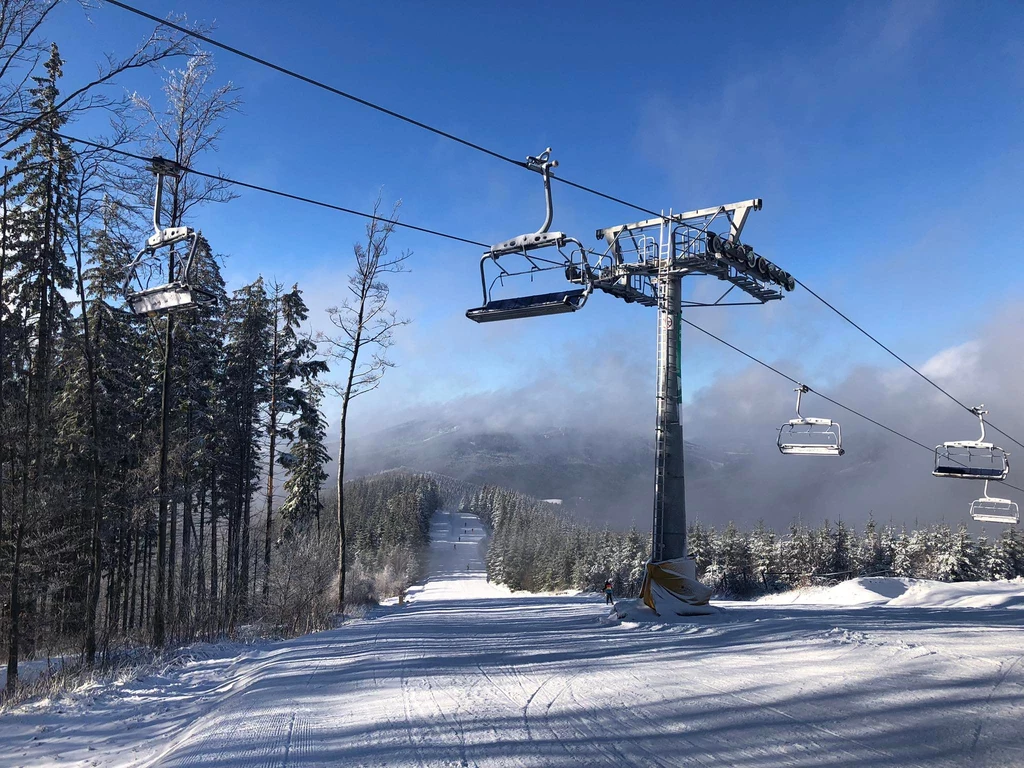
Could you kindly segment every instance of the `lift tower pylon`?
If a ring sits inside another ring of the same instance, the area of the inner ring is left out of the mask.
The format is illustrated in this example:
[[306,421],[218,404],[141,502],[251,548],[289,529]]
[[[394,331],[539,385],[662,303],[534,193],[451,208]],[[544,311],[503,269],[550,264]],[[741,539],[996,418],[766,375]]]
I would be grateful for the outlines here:
[[[684,452],[682,425],[681,352],[681,314],[683,307],[732,306],[739,304],[760,304],[783,297],[780,289],[793,290],[792,277],[739,241],[748,213],[761,208],[760,198],[742,202],[681,213],[598,230],[597,237],[606,241],[609,249],[594,267],[593,287],[630,302],[658,308],[656,458],[651,560],[657,562],[687,558]],[[683,277],[711,275],[732,285],[712,303],[682,299]],[[750,300],[724,301],[738,287]]]
[[684,445],[681,419],[682,401],[681,370],[681,277],[668,275],[658,277],[657,397],[655,490],[651,558],[654,562],[685,557],[687,553],[684,468],[683,470]]
[[[599,229],[595,235],[607,245],[602,254],[583,247],[579,241],[560,232],[548,232],[552,219],[550,177],[556,165],[549,149],[537,157],[528,157],[526,165],[543,176],[548,214],[540,230],[493,246],[481,257],[482,306],[466,311],[468,319],[484,322],[579,311],[595,288],[627,302],[658,308],[656,462],[651,556],[644,588],[644,601],[657,611],[656,605],[666,605],[678,612],[706,604],[712,591],[695,581],[695,568],[687,550],[681,375],[681,311],[689,307],[756,305],[783,298],[783,291],[795,290],[794,277],[739,240],[749,212],[761,209],[760,198],[676,214],[671,212],[643,221]],[[545,272],[562,272],[566,280],[582,288],[507,298],[495,297],[494,290],[518,278],[532,279]],[[730,284],[714,302],[683,298],[683,280],[691,276],[709,276]],[[735,289],[745,295],[741,301],[727,300]]]

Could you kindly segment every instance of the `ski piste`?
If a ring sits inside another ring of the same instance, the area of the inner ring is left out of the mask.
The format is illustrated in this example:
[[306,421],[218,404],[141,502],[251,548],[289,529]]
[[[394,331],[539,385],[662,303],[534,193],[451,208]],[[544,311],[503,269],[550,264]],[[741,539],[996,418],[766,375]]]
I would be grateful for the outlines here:
[[600,594],[517,594],[485,578],[485,526],[474,516],[444,510],[433,518],[429,578],[400,605],[394,600],[331,631],[256,645],[195,646],[193,661],[136,679],[73,691],[57,699],[28,703],[0,717],[0,766],[410,766],[919,766],[1020,765],[1024,759],[1024,675],[1023,582],[945,584],[905,579],[857,579],[834,587],[799,590],[754,602],[722,602],[716,615],[636,620],[643,610],[636,601],[619,601],[611,613]]

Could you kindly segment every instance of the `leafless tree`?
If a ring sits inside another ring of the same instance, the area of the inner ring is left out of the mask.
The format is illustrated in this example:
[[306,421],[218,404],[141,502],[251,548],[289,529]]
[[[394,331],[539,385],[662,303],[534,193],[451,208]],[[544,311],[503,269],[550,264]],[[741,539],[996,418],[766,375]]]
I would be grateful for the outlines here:
[[379,196],[374,205],[372,220],[366,225],[366,242],[354,244],[355,269],[348,279],[348,295],[341,304],[327,308],[327,312],[336,332],[318,334],[317,339],[323,346],[329,358],[339,362],[345,377],[342,381],[327,385],[328,389],[340,397],[342,406],[339,429],[337,489],[338,557],[338,610],[344,610],[347,543],[345,529],[345,505],[343,491],[345,465],[347,417],[352,399],[377,389],[386,371],[394,365],[387,357],[388,349],[394,344],[393,331],[411,321],[398,318],[396,312],[388,307],[390,290],[384,276],[405,271],[405,263],[411,254],[407,251],[395,256],[389,255],[389,240],[395,228],[400,203],[396,203],[389,218],[379,217],[381,201]]
[[[0,149],[17,140],[26,131],[48,117],[44,114],[34,114],[26,100],[26,86],[49,47],[40,31],[45,22],[62,0],[0,0],[0,119],[5,136],[0,141]],[[56,113],[70,114],[87,109],[112,106],[116,100],[98,93],[99,87],[111,84],[120,75],[128,71],[150,67],[165,60],[193,52],[195,48],[191,37],[159,24],[128,56],[107,55],[93,78],[68,90],[53,108]],[[84,11],[88,11],[93,6],[89,0],[78,0]]]

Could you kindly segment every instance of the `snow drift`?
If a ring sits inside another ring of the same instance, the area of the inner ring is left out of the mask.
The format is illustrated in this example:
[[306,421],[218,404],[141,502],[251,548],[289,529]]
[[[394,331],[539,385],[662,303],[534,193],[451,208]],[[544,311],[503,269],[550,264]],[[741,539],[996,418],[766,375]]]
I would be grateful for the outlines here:
[[827,605],[849,607],[887,606],[906,608],[976,608],[1019,607],[1024,604],[1024,580],[948,583],[922,579],[883,577],[862,577],[828,587],[809,587],[760,598],[758,604]]

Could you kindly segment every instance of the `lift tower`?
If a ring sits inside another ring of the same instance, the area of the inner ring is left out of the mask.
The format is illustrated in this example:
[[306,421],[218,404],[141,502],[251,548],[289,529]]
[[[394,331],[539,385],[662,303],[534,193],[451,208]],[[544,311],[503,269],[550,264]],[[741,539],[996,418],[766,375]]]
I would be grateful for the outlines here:
[[[581,309],[595,288],[630,303],[658,308],[656,462],[651,564],[675,563],[665,580],[670,581],[679,576],[694,579],[692,563],[687,562],[686,518],[681,407],[681,312],[683,308],[764,304],[796,288],[792,276],[739,240],[749,213],[761,209],[760,198],[680,213],[668,213],[651,219],[596,230],[597,239],[604,242],[604,252],[586,249],[580,242],[560,232],[548,232],[552,219],[551,174],[556,165],[547,149],[541,156],[527,158],[527,166],[543,175],[547,208],[544,223],[537,232],[522,235],[491,247],[480,260],[484,305],[467,311],[467,318],[482,322],[573,312]],[[566,279],[581,288],[510,298],[494,297],[494,290],[518,277],[549,271],[563,271]],[[713,303],[683,296],[683,277],[708,276],[730,284]]]
[[[597,237],[607,243],[606,255],[594,266],[593,287],[632,303],[655,307],[658,311],[657,348],[657,401],[655,490],[651,558],[655,562],[687,557],[684,470],[684,445],[681,418],[681,311],[683,307],[759,304],[783,297],[779,288],[792,289],[791,277],[746,246],[739,239],[749,213],[761,208],[760,198],[682,213],[597,230]],[[683,299],[682,282],[684,277],[709,275],[731,284],[714,303]],[[725,301],[737,287],[749,297],[743,301]],[[713,227],[723,230],[721,236]]]

